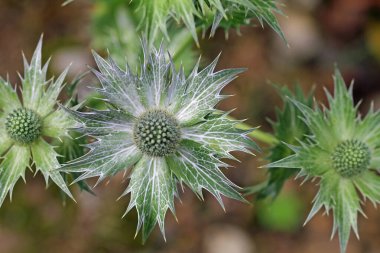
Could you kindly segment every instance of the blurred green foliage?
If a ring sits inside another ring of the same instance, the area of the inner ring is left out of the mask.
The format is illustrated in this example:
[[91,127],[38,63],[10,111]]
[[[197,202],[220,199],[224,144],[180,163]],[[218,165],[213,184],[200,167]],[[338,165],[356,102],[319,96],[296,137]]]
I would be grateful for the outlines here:
[[[119,65],[123,66],[127,63],[132,69],[136,69],[140,64],[139,59],[142,59],[141,39],[146,39],[146,35],[135,32],[139,29],[139,24],[143,14],[138,10],[138,5],[135,1],[131,2],[123,0],[94,0],[94,9],[92,17],[92,33],[93,47],[98,50],[108,50],[110,55]],[[157,48],[162,42],[170,53],[177,67],[182,64],[186,71],[190,71],[196,60],[196,55],[193,49],[193,42],[191,34],[183,27],[174,25],[169,28],[168,32],[171,38],[170,41],[165,40],[163,35],[158,35],[153,43]]]
[[293,192],[282,192],[275,200],[268,199],[258,202],[257,207],[257,218],[260,224],[267,229],[283,232],[293,232],[300,228],[302,224],[303,216],[305,208],[304,204],[297,194]]

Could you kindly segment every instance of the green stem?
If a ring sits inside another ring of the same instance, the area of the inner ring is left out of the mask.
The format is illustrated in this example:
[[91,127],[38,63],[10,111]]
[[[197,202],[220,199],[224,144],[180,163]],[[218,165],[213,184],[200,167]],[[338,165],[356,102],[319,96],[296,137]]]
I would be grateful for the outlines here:
[[[270,145],[275,145],[279,143],[279,140],[273,135],[267,132],[262,131],[258,129],[256,129],[249,133],[250,138],[251,136],[252,138]],[[245,123],[239,123],[237,126],[237,128],[244,130],[248,130],[253,128],[253,127]]]

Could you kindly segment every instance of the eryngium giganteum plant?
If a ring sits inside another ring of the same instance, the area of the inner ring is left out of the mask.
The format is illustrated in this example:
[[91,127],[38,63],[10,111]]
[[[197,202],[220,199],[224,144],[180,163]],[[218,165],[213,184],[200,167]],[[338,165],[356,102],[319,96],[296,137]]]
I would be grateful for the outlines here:
[[125,70],[120,69],[112,59],[105,60],[94,52],[94,56],[100,72],[93,70],[101,83],[101,88],[97,90],[102,94],[109,105],[109,109],[104,111],[78,112],[68,110],[81,125],[76,130],[97,139],[87,147],[91,150],[84,156],[65,165],[61,171],[84,173],[77,180],[98,176],[98,182],[123,170],[129,170],[130,182],[123,195],[130,194],[130,202],[126,213],[135,207],[138,213],[137,233],[142,227],[142,238],[144,242],[158,222],[164,236],[164,219],[168,208],[174,213],[174,198],[177,194],[177,183],[185,184],[202,199],[202,188],[208,191],[223,205],[221,195],[238,200],[244,201],[236,186],[218,168],[228,166],[222,158],[234,158],[230,153],[235,150],[250,153],[250,149],[257,150],[256,144],[247,137],[247,131],[238,130],[235,126],[239,121],[229,119],[227,113],[216,110],[214,106],[227,96],[220,95],[221,90],[240,73],[243,69],[230,69],[213,72],[218,59],[199,72],[199,62],[187,78],[182,69],[178,72],[171,61],[166,58],[162,46],[159,50],[153,49],[151,54],[144,48],[144,62],[139,74],[133,73],[127,66]]
[[1,78],[0,79],[0,153],[3,159],[0,165],[0,206],[9,192],[11,197],[13,188],[21,176],[25,181],[25,170],[28,168],[33,168],[43,174],[47,184],[49,178],[56,184],[69,196],[73,198],[63,178],[57,169],[60,167],[57,157],[58,155],[54,149],[44,138],[59,138],[67,135],[67,131],[73,121],[63,109],[56,109],[57,98],[62,88],[67,69],[54,81],[53,79],[46,80],[46,75],[48,64],[47,62],[43,67],[41,58],[42,38],[41,38],[29,64],[24,56],[24,77],[21,78],[21,92],[22,102],[19,98],[16,92],[8,82]]
[[330,108],[316,106],[311,108],[300,102],[292,100],[302,113],[304,122],[308,126],[310,133],[305,140],[301,142],[299,146],[288,145],[295,153],[279,161],[269,164],[268,167],[300,168],[299,176],[305,177],[305,180],[319,178],[319,191],[314,200],[314,204],[306,222],[310,220],[323,206],[327,213],[332,210],[334,218],[333,235],[338,231],[340,243],[341,252],[345,252],[349,237],[351,228],[358,237],[357,220],[358,212],[363,213],[361,206],[361,198],[368,199],[375,204],[380,202],[380,178],[376,171],[380,166],[380,113],[371,109],[365,117],[358,116],[357,108],[354,104],[352,96],[352,84],[348,90],[340,73],[337,69],[334,76],[335,89],[334,96],[326,92]]

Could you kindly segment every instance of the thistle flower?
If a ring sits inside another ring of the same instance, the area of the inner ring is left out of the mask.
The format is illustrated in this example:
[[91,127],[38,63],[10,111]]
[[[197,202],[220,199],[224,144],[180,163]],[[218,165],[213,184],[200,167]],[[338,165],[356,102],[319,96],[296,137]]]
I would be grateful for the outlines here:
[[220,91],[242,71],[242,69],[231,69],[214,72],[217,59],[201,71],[198,71],[199,61],[190,75],[186,78],[182,69],[178,73],[172,62],[166,60],[162,46],[159,50],[153,49],[151,54],[144,47],[144,63],[139,74],[135,74],[127,67],[125,71],[121,70],[112,59],[105,60],[94,52],[94,57],[100,72],[92,70],[101,82],[99,91],[109,105],[109,110],[86,112],[69,111],[81,124],[76,130],[97,139],[88,145],[89,151],[86,155],[63,166],[62,171],[84,173],[77,180],[98,176],[98,182],[123,170],[128,170],[130,177],[129,185],[122,196],[130,194],[130,201],[126,213],[136,206],[138,217],[137,234],[142,227],[142,238],[145,242],[157,222],[164,237],[164,219],[168,208],[174,213],[174,196],[177,196],[177,183],[186,184],[199,198],[203,199],[202,189],[209,191],[223,207],[222,195],[238,200],[244,201],[236,186],[220,171],[219,167],[227,167],[226,163],[221,161],[222,158],[234,158],[229,152],[240,151],[250,153],[250,149],[257,149],[256,144],[246,136],[247,132],[234,128],[239,121],[228,119],[227,114],[218,111],[213,107],[226,96],[220,95]]
[[305,180],[320,178],[319,191],[315,198],[311,212],[307,218],[306,223],[324,206],[327,214],[332,209],[334,220],[332,237],[337,231],[339,235],[341,252],[345,252],[351,229],[352,229],[358,238],[357,217],[358,212],[362,213],[360,196],[376,204],[380,202],[380,179],[376,171],[380,165],[380,112],[374,112],[373,107],[364,118],[357,115],[357,106],[353,104],[352,92],[353,84],[347,89],[340,72],[336,69],[334,77],[334,96],[326,91],[329,104],[329,108],[323,107],[323,111],[317,106],[313,109],[302,103],[292,100],[302,113],[304,122],[308,126],[310,133],[306,140],[300,142],[301,147],[288,145],[296,153],[279,161],[269,164],[268,167],[300,168],[299,176],[304,176]]
[[24,57],[24,77],[21,77],[22,97],[22,103],[16,92],[8,82],[1,78],[0,79],[0,153],[3,159],[0,165],[0,206],[9,192],[11,197],[14,186],[21,176],[25,180],[25,170],[29,167],[35,166],[36,172],[40,171],[44,177],[47,184],[50,178],[64,192],[69,196],[73,198],[63,178],[57,169],[60,165],[57,159],[58,155],[52,146],[44,140],[45,137],[54,138],[58,138],[67,134],[67,129],[73,121],[64,110],[55,108],[57,98],[62,88],[65,76],[67,72],[68,68],[54,81],[53,79],[46,81],[46,75],[48,63],[42,66],[41,59],[42,37],[34,53],[30,65]]

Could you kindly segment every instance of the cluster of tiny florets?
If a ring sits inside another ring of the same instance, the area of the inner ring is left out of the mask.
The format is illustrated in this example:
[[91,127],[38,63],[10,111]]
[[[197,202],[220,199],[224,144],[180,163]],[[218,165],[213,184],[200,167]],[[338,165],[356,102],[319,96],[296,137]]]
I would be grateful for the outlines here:
[[6,123],[5,124],[7,133],[11,139],[19,143],[23,144],[27,144],[31,143],[37,139],[41,134],[41,126],[42,126],[40,117],[33,111],[29,109],[24,108],[20,108],[15,110],[8,115],[6,119]]
[[144,113],[139,117],[137,119],[133,130],[134,140],[138,148],[144,153],[151,156],[156,156],[160,157],[168,155],[174,153],[179,142],[180,138],[180,132],[179,125],[177,121],[173,116],[162,110],[156,109],[155,110],[151,110]]
[[367,170],[370,164],[371,154],[369,149],[367,145],[361,141],[355,140],[348,140],[343,142],[336,147],[332,156],[333,165],[337,172],[342,176],[347,178],[358,175],[364,171]]

